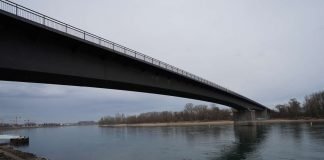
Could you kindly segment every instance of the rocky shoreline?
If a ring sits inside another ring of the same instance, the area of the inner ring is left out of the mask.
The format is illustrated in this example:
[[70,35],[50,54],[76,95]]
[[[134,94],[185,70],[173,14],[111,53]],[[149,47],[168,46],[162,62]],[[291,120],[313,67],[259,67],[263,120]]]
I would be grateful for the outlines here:
[[24,152],[18,150],[11,146],[7,145],[1,145],[0,148],[0,160],[48,160],[45,158],[36,156],[35,154]]

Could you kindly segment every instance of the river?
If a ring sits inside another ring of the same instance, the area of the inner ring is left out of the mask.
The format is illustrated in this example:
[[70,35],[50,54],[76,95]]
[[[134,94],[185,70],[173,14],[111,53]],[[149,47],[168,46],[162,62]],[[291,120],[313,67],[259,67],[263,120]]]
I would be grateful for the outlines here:
[[20,150],[34,153],[39,156],[47,157],[51,160],[69,160],[73,159],[82,160],[167,160],[236,160],[242,159],[259,160],[306,160],[317,160],[324,159],[324,123],[297,123],[295,124],[271,124],[255,126],[235,127],[231,125],[207,126],[167,127],[127,127],[113,128],[93,126],[81,126],[50,128],[39,128],[4,131],[0,134],[10,134],[21,135],[30,137],[30,145],[17,148]]

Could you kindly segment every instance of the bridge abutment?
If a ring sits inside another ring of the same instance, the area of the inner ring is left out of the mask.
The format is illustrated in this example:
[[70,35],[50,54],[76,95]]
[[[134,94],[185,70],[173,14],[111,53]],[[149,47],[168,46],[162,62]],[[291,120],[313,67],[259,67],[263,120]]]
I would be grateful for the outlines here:
[[256,125],[258,121],[263,120],[265,120],[269,118],[267,111],[267,110],[260,111],[250,110],[241,110],[234,112],[233,119],[234,117],[234,125]]

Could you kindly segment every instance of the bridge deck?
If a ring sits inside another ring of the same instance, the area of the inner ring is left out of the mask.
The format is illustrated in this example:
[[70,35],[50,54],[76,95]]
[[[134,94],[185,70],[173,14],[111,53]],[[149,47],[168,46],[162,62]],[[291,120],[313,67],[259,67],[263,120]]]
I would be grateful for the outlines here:
[[267,108],[264,106],[254,101],[235,92],[200,77],[178,68],[138,52],[108,40],[67,24],[32,10],[9,1],[0,0],[0,10],[4,11],[11,14],[12,16],[16,16],[36,25],[40,25],[49,29],[57,31],[61,33],[91,44],[98,47],[106,49],[113,52],[136,60],[162,69],[198,82],[204,84],[222,91],[226,93],[244,100],[261,108]]

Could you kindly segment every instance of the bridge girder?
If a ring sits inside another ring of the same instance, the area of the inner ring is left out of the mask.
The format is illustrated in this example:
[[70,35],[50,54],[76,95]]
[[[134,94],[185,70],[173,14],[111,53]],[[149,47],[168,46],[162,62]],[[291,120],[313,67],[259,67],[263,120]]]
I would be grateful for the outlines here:
[[193,80],[183,76],[138,60],[126,55],[120,54],[113,50],[110,50],[64,33],[10,14],[0,11],[0,52],[0,80],[56,84],[93,87],[115,89],[160,94],[202,100],[225,105],[240,110],[263,110],[267,108],[257,103],[254,103],[241,97]]

